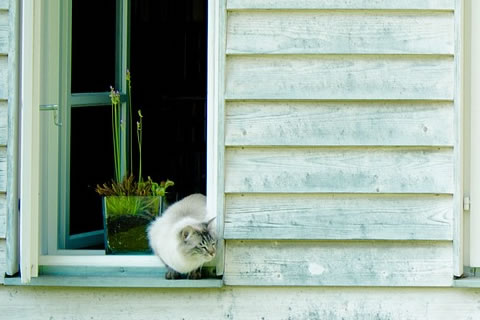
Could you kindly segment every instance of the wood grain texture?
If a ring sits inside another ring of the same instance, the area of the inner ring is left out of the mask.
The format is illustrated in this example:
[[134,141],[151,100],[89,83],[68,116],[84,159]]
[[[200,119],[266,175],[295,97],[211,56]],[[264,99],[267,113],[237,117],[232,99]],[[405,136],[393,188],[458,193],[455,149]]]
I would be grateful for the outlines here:
[[6,243],[5,239],[0,239],[0,292],[1,290],[1,284],[5,283],[4,282],[5,275],[6,269]]
[[270,11],[238,11],[230,12],[228,16],[227,33],[227,54],[290,53],[315,54],[317,53],[330,54],[454,54],[454,21],[452,12],[426,12],[345,11],[319,11],[315,10],[303,11]]
[[8,59],[6,55],[0,55],[0,100],[7,100],[9,92],[8,91],[9,86],[8,85]]
[[225,271],[224,278],[226,285],[277,286],[296,285],[351,286],[452,286],[452,242],[393,242],[365,241],[357,242],[323,241],[237,241],[231,240],[226,243]]
[[6,230],[7,214],[6,195],[5,193],[0,193],[0,238],[5,239],[6,237]]
[[306,193],[315,192],[332,193],[450,193],[454,192],[453,179],[453,158],[452,149],[448,148],[295,148],[232,148],[226,150],[225,166],[226,170],[225,189],[226,193]]
[[313,102],[299,101],[229,101],[226,108],[225,128],[226,132],[225,142],[227,146],[341,146],[413,146],[417,145],[430,146],[454,146],[454,110],[451,102],[443,102],[415,101],[411,102],[387,101],[355,101],[349,102],[317,101]]
[[9,32],[10,34],[9,25],[9,15],[8,11],[4,10],[1,9],[2,4],[0,0],[0,54],[4,54],[6,55],[9,51]]
[[0,291],[0,309],[8,315],[8,320],[43,320],[48,319],[85,320],[113,319],[117,320],[190,319],[203,320],[222,319],[249,320],[253,319],[332,320],[348,319],[363,320],[437,320],[441,319],[472,320],[478,317],[480,289],[400,288],[294,287],[228,287],[220,289],[167,289],[75,288],[33,287],[3,287]]
[[4,147],[0,146],[0,193],[3,193],[7,191],[6,188],[7,172],[7,152],[6,147]]
[[455,0],[394,0],[396,1],[388,0],[227,0],[227,9],[231,10],[238,9],[408,9],[453,10],[455,7]]
[[373,99],[377,100],[406,99],[431,100],[453,100],[454,70],[453,56],[397,56],[353,55],[263,55],[232,55],[227,57],[226,66],[226,99],[306,99]]
[[6,101],[0,101],[0,146],[5,146],[7,145],[8,135],[8,102]]
[[224,238],[229,239],[319,239],[330,239],[423,240],[452,240],[453,208],[453,200],[451,196],[422,195],[359,195],[285,194],[228,194],[226,198],[225,219],[225,231]]

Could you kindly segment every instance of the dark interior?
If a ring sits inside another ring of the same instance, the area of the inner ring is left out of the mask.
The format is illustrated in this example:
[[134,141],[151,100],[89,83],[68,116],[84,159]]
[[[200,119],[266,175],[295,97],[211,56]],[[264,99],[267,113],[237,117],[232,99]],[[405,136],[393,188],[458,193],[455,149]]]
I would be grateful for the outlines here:
[[[207,0],[131,0],[130,68],[132,78],[133,122],[136,131],[137,110],[141,109],[143,116],[142,173],[144,180],[149,176],[157,182],[167,179],[175,181],[175,186],[169,189],[168,200],[174,201],[192,193],[206,191],[206,110]],[[101,205],[101,200],[94,190],[95,186],[113,178],[113,165],[110,106],[72,108],[70,183],[70,235],[103,228]],[[113,81],[115,42],[115,30],[111,15],[115,10],[115,0],[92,1],[73,0],[72,52],[72,93],[108,91]],[[138,176],[138,148],[135,132],[133,138],[133,174]],[[90,7],[93,3],[96,9],[93,15]]]

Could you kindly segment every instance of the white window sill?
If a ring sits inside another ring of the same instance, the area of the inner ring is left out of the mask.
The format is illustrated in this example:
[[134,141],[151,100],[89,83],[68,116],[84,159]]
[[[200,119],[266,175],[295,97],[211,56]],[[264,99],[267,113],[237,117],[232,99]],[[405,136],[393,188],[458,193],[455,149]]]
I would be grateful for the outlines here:
[[[165,275],[166,269],[163,267],[124,267],[70,266],[41,266],[39,269],[39,276],[31,279],[27,286],[56,286],[79,287],[129,287],[133,288],[146,287],[194,288],[218,288],[223,286],[223,279],[213,278],[214,277],[196,280],[166,280]],[[10,278],[5,278],[5,285],[22,285],[20,277],[12,277]],[[205,267],[205,274],[209,273],[208,267]]]

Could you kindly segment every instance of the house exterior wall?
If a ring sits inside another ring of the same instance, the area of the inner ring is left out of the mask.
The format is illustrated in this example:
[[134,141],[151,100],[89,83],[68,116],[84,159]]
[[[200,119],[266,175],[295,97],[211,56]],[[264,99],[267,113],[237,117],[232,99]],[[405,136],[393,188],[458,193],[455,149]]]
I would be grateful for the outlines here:
[[9,114],[8,115],[10,96],[9,75],[10,71],[9,62],[9,58],[11,34],[11,18],[9,12],[10,5],[8,0],[2,0],[0,3],[0,283],[2,283],[7,267],[6,251],[7,252],[6,242],[7,234],[6,232],[7,226],[7,143],[9,136],[8,124]]
[[[397,1],[325,0],[228,0],[226,20],[225,91],[225,287],[220,289],[19,287],[0,286],[0,319],[205,319],[477,319],[480,314],[480,289],[451,288],[455,261],[455,219],[457,126],[454,0],[401,0]],[[6,204],[6,166],[7,142],[6,115],[9,102],[6,77],[0,84],[0,274],[5,274]],[[8,48],[3,51],[0,39],[0,81],[8,69]],[[0,35],[2,14],[8,15],[8,1],[0,1]]]
[[225,82],[225,239],[225,283],[229,285],[280,285],[450,286],[455,272],[455,224],[459,211],[456,173],[459,169],[457,157],[459,104],[456,99],[457,52],[456,1],[446,1],[261,1],[229,0],[227,4]]

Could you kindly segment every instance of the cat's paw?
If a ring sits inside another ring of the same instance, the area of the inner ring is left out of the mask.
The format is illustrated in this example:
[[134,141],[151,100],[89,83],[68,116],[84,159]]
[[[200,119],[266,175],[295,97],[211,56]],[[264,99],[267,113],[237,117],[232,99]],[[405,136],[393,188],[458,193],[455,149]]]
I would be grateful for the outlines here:
[[170,270],[165,274],[165,278],[168,280],[171,280],[182,279],[182,274],[175,271],[174,270]]
[[188,274],[188,279],[197,280],[197,279],[201,279],[202,277],[201,269],[198,269],[193,271]]

